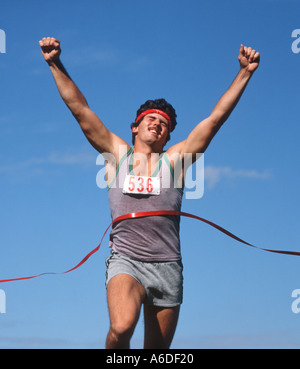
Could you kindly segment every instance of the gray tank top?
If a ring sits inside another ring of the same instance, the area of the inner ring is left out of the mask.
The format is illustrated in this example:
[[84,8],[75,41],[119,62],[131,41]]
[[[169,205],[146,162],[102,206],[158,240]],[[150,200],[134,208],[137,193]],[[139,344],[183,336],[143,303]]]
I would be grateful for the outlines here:
[[[110,246],[114,251],[137,260],[146,261],[173,261],[181,259],[180,240],[179,234],[180,228],[180,216],[152,216],[149,217],[129,219],[119,222],[113,226],[110,236]],[[114,179],[108,188],[108,194],[112,220],[127,213],[148,211],[169,210],[180,211],[182,200],[182,190],[174,185],[173,170],[165,153],[161,155],[157,168],[151,177],[160,177],[160,195],[141,195],[127,194],[123,193],[123,185],[127,174],[133,174],[130,164],[133,157],[133,148],[130,148],[126,155],[120,161]]]

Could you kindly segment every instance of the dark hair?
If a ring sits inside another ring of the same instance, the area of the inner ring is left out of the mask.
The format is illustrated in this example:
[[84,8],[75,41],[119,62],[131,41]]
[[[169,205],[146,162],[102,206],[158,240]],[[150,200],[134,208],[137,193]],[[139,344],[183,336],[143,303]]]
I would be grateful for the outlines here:
[[[170,132],[172,132],[177,124],[176,118],[177,116],[175,110],[172,105],[165,100],[166,99],[160,98],[162,99],[148,100],[143,104],[142,104],[137,112],[136,117],[136,118],[143,112],[150,109],[158,109],[164,111],[170,117],[171,121],[171,129],[168,133],[167,137],[166,142],[168,142],[170,138]],[[131,123],[131,128],[136,127],[140,124],[143,119],[142,117],[138,122],[135,122]],[[136,133],[132,133],[132,144],[134,145],[135,141],[135,137]]]

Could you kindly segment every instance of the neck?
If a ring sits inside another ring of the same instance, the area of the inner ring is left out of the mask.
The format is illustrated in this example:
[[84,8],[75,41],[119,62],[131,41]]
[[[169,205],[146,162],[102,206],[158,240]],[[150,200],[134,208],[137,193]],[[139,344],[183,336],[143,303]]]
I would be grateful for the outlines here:
[[160,145],[150,145],[146,143],[136,140],[134,146],[134,152],[137,153],[141,153],[145,155],[149,158],[152,156],[150,155],[155,153],[157,154],[161,154],[163,151],[163,147]]
[[147,145],[137,142],[135,142],[134,149],[133,169],[135,174],[136,175],[151,176],[159,162],[160,155],[163,151],[161,147],[157,150],[151,146]]

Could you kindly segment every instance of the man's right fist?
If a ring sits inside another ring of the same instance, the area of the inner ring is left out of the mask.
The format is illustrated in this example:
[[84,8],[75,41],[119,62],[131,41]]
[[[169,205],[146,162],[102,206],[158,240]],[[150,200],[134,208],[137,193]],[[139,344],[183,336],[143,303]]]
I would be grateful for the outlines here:
[[39,41],[39,45],[41,46],[41,51],[43,56],[47,63],[49,63],[53,62],[58,59],[61,52],[60,46],[60,42],[56,39],[52,37],[48,37],[46,38],[44,37],[43,39]]

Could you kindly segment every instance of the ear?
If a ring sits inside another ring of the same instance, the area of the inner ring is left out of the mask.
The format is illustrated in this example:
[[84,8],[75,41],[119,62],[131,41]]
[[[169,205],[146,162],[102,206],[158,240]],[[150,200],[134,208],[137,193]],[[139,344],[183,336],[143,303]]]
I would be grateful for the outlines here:
[[132,127],[132,133],[136,133],[134,134],[138,133],[138,127],[139,126],[135,127],[136,126]]

